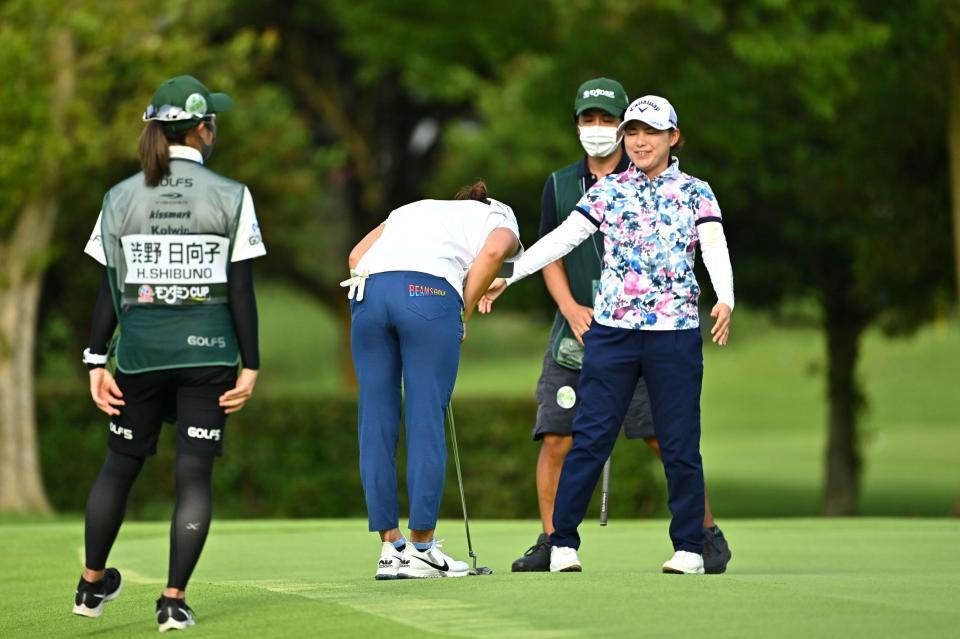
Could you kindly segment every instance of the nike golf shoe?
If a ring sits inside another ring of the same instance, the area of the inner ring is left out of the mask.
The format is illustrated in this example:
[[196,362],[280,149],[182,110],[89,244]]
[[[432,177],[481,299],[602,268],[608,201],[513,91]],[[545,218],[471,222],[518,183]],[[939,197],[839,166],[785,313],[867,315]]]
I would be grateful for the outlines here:
[[702,555],[686,551],[676,551],[673,557],[662,565],[662,572],[670,574],[704,574],[704,564]]
[[575,548],[560,546],[552,546],[550,557],[550,572],[582,572],[582,567]]
[[437,541],[426,551],[417,550],[412,542],[408,542],[405,547],[397,574],[397,578],[427,578],[450,577],[465,577],[468,573],[469,567],[466,562],[456,560],[441,551],[441,542]]
[[78,615],[94,618],[99,617],[102,613],[104,603],[114,600],[120,595],[122,588],[122,580],[119,571],[114,568],[107,568],[103,578],[96,582],[88,582],[81,577],[76,591],[75,602],[72,612]]
[[[389,542],[384,542],[382,546],[377,569],[375,575],[375,580],[387,580],[396,579],[398,571],[404,563],[403,555],[402,551],[397,550],[393,543]],[[412,545],[408,542],[407,546]]]
[[161,596],[156,603],[156,612],[159,632],[164,632],[168,630],[182,630],[194,625],[196,623],[194,614],[191,608],[187,605],[183,599]]

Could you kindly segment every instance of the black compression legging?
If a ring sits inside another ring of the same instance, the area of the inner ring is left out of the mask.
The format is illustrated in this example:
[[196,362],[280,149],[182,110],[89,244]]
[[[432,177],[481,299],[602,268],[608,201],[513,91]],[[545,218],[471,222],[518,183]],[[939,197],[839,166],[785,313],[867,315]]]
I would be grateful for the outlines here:
[[[211,482],[214,458],[178,452],[176,465],[177,501],[171,526],[169,575],[167,587],[184,590],[198,560],[208,533],[212,510]],[[92,488],[86,507],[85,539],[86,567],[91,570],[103,570],[125,514],[127,496],[143,465],[145,459],[109,451],[103,466]]]
[[88,497],[85,519],[85,560],[86,568],[99,571],[104,569],[109,552],[115,540],[124,517],[128,494],[146,459],[108,451],[105,461]]
[[177,501],[171,525],[169,573],[167,587],[184,590],[197,563],[208,533],[212,514],[212,492],[211,488],[214,457],[191,455],[178,452],[176,467],[177,493]]

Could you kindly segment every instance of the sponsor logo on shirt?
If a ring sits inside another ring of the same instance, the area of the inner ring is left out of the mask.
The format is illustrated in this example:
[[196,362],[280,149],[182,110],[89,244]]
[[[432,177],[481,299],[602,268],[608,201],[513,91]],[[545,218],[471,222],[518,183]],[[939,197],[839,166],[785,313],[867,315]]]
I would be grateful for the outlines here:
[[441,289],[421,285],[409,284],[408,289],[409,297],[434,296],[445,296],[447,292]]
[[191,211],[187,210],[183,211],[150,210],[149,219],[189,219],[191,216]]
[[260,228],[259,223],[255,222],[251,224],[251,230],[252,234],[249,239],[249,243],[252,247],[261,243],[262,243],[262,237]]
[[211,337],[190,335],[187,339],[188,345],[195,346],[213,348],[226,348],[226,340],[224,336]]
[[178,286],[156,286],[156,295],[160,300],[169,304],[174,304],[180,301],[189,299],[195,302],[200,302],[207,301],[210,296],[210,287],[206,286]]
[[149,285],[141,285],[138,290],[138,302],[143,303],[153,303],[155,298],[153,288]]
[[175,178],[169,176],[161,179],[158,186],[165,187],[182,187],[189,188],[193,186],[193,182],[192,178],[185,178],[181,177]]
[[191,228],[184,226],[175,227],[169,226],[163,226],[153,225],[151,228],[151,234],[156,235],[187,235],[191,233]]

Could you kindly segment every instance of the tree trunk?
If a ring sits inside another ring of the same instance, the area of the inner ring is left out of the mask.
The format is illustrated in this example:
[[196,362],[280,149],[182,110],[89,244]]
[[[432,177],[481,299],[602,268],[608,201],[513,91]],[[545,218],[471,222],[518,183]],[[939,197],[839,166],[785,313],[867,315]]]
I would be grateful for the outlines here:
[[38,309],[42,280],[57,214],[56,192],[59,183],[61,148],[65,139],[65,115],[67,106],[75,94],[75,46],[71,33],[62,29],[52,36],[48,53],[50,68],[55,70],[51,94],[48,144],[38,147],[39,188],[25,202],[10,237],[0,243],[0,511],[50,511],[50,506],[43,488],[36,437],[34,383],[35,373],[34,367]]
[[858,416],[865,402],[856,374],[860,343],[864,325],[856,319],[845,304],[839,304],[832,309],[828,306],[826,314],[826,327],[828,366],[828,438],[826,454],[826,474],[823,513],[829,516],[847,516],[857,514],[862,472],[862,464],[857,429]]
[[947,37],[946,58],[948,93],[949,104],[948,108],[947,139],[950,175],[953,227],[954,251],[954,272],[956,280],[958,304],[960,301],[960,7],[955,0],[944,0],[943,4]]
[[2,249],[2,277],[4,282],[0,295],[0,389],[0,511],[48,511],[50,507],[43,488],[36,442],[34,402],[34,370],[36,325],[42,270],[30,263],[42,258],[41,251],[49,244],[55,210],[54,204],[33,202],[25,208],[11,242]]

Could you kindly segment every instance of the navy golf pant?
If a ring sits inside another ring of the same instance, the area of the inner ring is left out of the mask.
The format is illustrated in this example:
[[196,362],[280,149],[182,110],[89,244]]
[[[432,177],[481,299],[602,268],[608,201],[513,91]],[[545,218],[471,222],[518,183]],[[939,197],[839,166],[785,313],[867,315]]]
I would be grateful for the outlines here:
[[700,396],[703,370],[702,341],[699,329],[671,331],[643,331],[608,327],[593,322],[584,337],[585,350],[579,385],[580,407],[573,423],[573,446],[563,463],[553,515],[555,531],[551,537],[552,545],[579,548],[580,540],[577,529],[584,516],[605,462],[612,450],[639,378],[643,375],[649,392],[654,428],[660,446],[668,488],[668,503],[672,516],[670,535],[675,550],[703,553],[704,482],[700,452]]
[[370,531],[383,531],[399,527],[396,457],[399,436],[402,398],[405,403],[407,462],[407,485],[410,508],[409,527],[414,530],[435,529],[444,486],[446,455],[444,420],[456,378],[463,327],[461,317],[462,301],[456,290],[443,278],[416,272],[400,271],[375,274],[366,281],[364,299],[351,304],[352,323],[351,347],[359,388],[358,422],[361,478],[365,495]]

